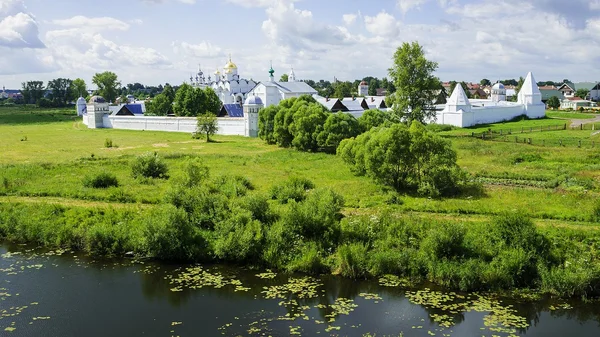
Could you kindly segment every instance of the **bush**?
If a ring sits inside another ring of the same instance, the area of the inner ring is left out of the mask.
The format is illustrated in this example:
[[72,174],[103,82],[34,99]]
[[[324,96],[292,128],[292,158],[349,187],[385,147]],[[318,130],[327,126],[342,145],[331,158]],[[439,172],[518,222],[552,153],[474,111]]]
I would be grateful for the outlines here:
[[304,178],[293,177],[284,182],[279,184],[272,187],[270,193],[272,199],[277,200],[284,204],[292,200],[299,202],[305,199],[307,194],[307,191],[315,187],[313,182],[308,179]]
[[598,222],[600,222],[600,200],[597,200],[594,205],[591,216],[591,221]]
[[114,174],[103,172],[92,176],[88,176],[84,178],[83,185],[89,188],[101,188],[118,187],[119,185],[117,177]]
[[368,249],[363,243],[353,243],[351,244],[345,244],[338,248],[335,257],[335,268],[334,273],[347,277],[356,279],[357,278],[365,277],[367,274],[367,253]]
[[434,229],[431,229],[428,236],[424,240],[421,245],[422,249],[426,254],[430,260],[435,261],[445,259],[461,259],[469,256],[469,254],[464,245],[466,231],[463,226],[454,224],[444,224]]
[[155,178],[168,179],[168,167],[158,155],[155,151],[154,153],[147,153],[137,157],[132,164],[132,174],[134,178],[139,178],[143,177],[150,178]]
[[114,144],[113,143],[112,139],[106,138],[104,144],[105,148],[111,148],[115,147],[113,148],[119,147]]

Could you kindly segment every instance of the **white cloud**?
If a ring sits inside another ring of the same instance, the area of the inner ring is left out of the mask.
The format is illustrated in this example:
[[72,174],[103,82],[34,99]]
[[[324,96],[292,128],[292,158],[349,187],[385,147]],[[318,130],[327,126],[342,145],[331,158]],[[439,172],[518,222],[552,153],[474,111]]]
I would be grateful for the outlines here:
[[23,1],[17,0],[2,0],[0,3],[0,46],[12,48],[45,48],[44,44],[39,38],[39,31],[37,22],[35,18],[32,14],[28,13]]
[[100,30],[128,30],[130,27],[130,25],[118,19],[110,17],[88,17],[80,15],[67,19],[53,20],[52,23],[59,26],[68,27],[74,27],[87,29]]
[[185,57],[200,58],[212,58],[224,55],[222,48],[211,43],[207,41],[203,41],[198,44],[191,44],[186,42],[178,41],[174,41],[172,44],[175,53],[181,55]]
[[415,8],[419,8],[419,6],[423,4],[428,0],[397,0],[397,5],[403,14],[405,14],[409,11]]
[[351,25],[355,23],[357,18],[357,14],[344,14],[343,16],[343,20],[346,25]]
[[376,36],[391,37],[397,37],[399,33],[399,22],[391,15],[384,11],[382,11],[373,17],[369,16],[365,16],[364,20],[365,22],[365,27],[368,32]]

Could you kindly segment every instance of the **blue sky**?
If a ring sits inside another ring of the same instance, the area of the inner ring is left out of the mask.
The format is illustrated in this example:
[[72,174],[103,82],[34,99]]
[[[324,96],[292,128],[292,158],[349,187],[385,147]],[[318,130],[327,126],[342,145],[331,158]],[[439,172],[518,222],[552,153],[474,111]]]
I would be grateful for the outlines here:
[[353,80],[367,76],[386,76],[395,49],[404,42],[417,40],[423,45],[429,58],[440,63],[436,75],[443,80],[478,81],[482,78],[496,79],[517,78],[532,70],[537,80],[557,80],[589,81],[600,80],[600,0],[506,0],[502,1],[432,0],[159,0],[54,0],[0,0],[0,84],[14,89],[27,80],[49,80],[56,77],[83,78],[89,83],[94,73],[109,70],[116,72],[123,84],[136,81],[154,85],[166,82],[180,84],[201,64],[205,72],[213,73],[216,68],[224,65],[230,52],[242,77],[265,81],[271,59],[277,76],[293,67],[299,79]]

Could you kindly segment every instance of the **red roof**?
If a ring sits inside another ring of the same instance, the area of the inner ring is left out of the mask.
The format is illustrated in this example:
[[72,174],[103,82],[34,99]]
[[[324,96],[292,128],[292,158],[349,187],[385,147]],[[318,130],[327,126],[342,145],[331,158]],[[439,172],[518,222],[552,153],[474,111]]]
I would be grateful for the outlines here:
[[551,90],[558,89],[555,86],[551,85],[548,85],[544,86],[539,86],[539,89],[542,90]]
[[567,98],[568,100],[573,101],[577,101],[584,100],[584,99],[574,96],[576,97],[571,97]]

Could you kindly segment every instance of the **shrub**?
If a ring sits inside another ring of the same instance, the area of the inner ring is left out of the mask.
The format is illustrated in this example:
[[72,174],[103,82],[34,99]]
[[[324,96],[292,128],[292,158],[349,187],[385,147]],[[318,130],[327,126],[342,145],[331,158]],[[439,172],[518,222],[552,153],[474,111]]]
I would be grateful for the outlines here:
[[591,221],[598,222],[600,222],[600,200],[597,200],[594,205],[591,216]]
[[422,250],[425,252],[429,259],[433,261],[445,259],[459,259],[469,256],[468,252],[464,246],[464,242],[466,231],[462,225],[452,224],[444,224],[436,228],[430,230],[428,235],[424,240],[421,245]]
[[216,239],[214,246],[215,255],[219,258],[226,261],[259,263],[264,245],[265,238],[263,226],[260,222],[252,219],[252,214],[247,211],[237,210],[233,216],[226,220],[217,224],[215,229]]
[[168,179],[168,168],[166,163],[160,158],[156,152],[154,153],[147,153],[137,157],[132,164],[132,174],[134,178],[139,178],[143,177],[150,178],[157,178]]
[[205,165],[197,158],[193,159],[189,159],[186,163],[184,168],[184,172],[183,185],[187,187],[192,187],[200,184],[204,181],[209,178],[209,168]]
[[111,173],[103,172],[92,176],[88,176],[84,178],[83,185],[89,188],[101,188],[118,187],[119,185],[117,177]]
[[278,200],[282,203],[287,203],[291,200],[298,201],[303,201],[306,197],[307,191],[315,187],[313,182],[308,179],[304,178],[293,177],[284,182],[279,184],[272,187],[270,193],[272,199]]
[[361,243],[353,243],[351,244],[346,244],[339,247],[335,256],[335,268],[334,273],[347,277],[356,279],[367,275],[367,247]]
[[114,148],[112,147],[116,148],[117,147],[116,144],[113,143],[112,139],[106,138],[104,144],[105,148]]

